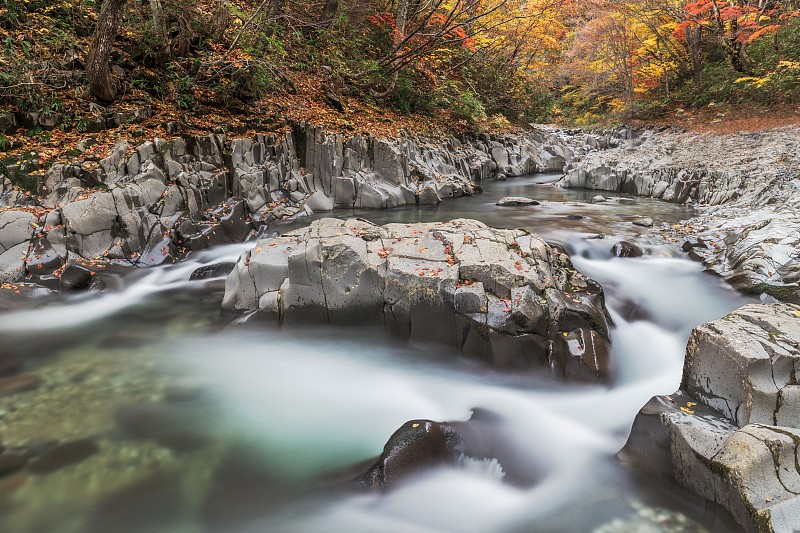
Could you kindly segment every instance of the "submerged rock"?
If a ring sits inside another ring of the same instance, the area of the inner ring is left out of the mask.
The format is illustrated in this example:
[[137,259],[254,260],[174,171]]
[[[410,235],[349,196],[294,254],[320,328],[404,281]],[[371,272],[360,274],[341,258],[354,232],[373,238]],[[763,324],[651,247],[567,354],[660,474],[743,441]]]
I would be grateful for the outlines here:
[[27,467],[30,472],[37,474],[48,474],[65,467],[81,462],[90,457],[99,451],[99,447],[93,439],[85,438],[64,442],[56,445],[50,448],[40,456],[30,462]]
[[796,459],[800,454],[800,388],[795,373],[800,364],[800,306],[788,304],[746,305],[722,319],[695,328],[689,340],[681,389],[673,395],[655,397],[638,413],[629,439],[620,456],[624,461],[673,479],[700,496],[724,506],[747,532],[791,532],[800,522],[800,474]]
[[242,255],[227,280],[223,308],[237,310],[258,310],[265,316],[282,323],[316,323],[383,326],[403,339],[442,342],[498,368],[550,369],[563,376],[581,376],[592,381],[609,378],[607,315],[601,286],[575,271],[566,253],[525,230],[496,230],[474,220],[461,219],[443,223],[373,225],[365,220],[320,219],[308,227],[283,236],[258,241],[255,247]]
[[524,197],[502,197],[495,205],[506,207],[513,206],[532,206],[539,205],[539,202],[530,198]]

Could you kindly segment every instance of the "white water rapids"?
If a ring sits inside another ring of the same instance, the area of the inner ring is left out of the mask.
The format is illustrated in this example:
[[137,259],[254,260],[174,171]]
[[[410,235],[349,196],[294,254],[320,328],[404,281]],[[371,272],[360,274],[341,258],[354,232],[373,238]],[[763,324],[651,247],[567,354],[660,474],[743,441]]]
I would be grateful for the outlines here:
[[[249,532],[417,532],[592,531],[610,527],[618,531],[713,531],[713,519],[690,499],[670,493],[675,490],[634,474],[615,460],[638,410],[654,395],[672,393],[679,385],[686,339],[692,326],[720,317],[747,301],[669,246],[649,246],[644,258],[611,258],[612,239],[586,239],[597,228],[557,224],[563,215],[576,209],[563,201],[586,198],[536,185],[534,180],[487,184],[485,196],[450,201],[431,211],[413,210],[415,221],[473,216],[490,224],[527,227],[567,246],[576,268],[603,285],[615,327],[612,334],[616,381],[609,388],[568,386],[539,378],[492,373],[435,346],[399,346],[371,331],[318,329],[282,331],[267,328],[227,329],[185,326],[149,337],[141,352],[159,352],[153,363],[166,378],[202,389],[202,400],[189,400],[187,409],[219,446],[239,450],[250,469],[268,474],[246,496],[264,504],[236,507],[236,495],[217,515],[209,493],[234,493],[238,483],[213,475],[196,488],[198,501],[167,520],[153,510],[131,508],[124,531]],[[0,315],[0,338],[20,333],[71,345],[54,349],[80,351],[79,334],[115,328],[149,332],[148,310],[157,308],[165,323],[193,308],[191,292],[207,282],[189,282],[190,273],[203,265],[235,260],[252,243],[216,248],[177,265],[146,270],[117,292],[81,296],[41,308]],[[508,456],[485,460],[463,459],[459,468],[435,469],[384,495],[335,492],[329,476],[378,455],[389,436],[408,419],[467,420],[475,407],[494,413],[500,421],[492,426],[507,444]],[[48,492],[42,488],[17,497],[8,505],[10,520],[3,531],[37,531],[24,509],[33,506],[61,521],[70,511],[48,506]],[[532,220],[524,208],[502,211],[492,205],[495,197],[511,193],[550,198],[541,220]],[[618,210],[581,206],[589,221],[609,234],[624,219]],[[664,218],[686,215],[675,207],[641,201],[624,211],[625,216],[659,209]],[[362,215],[380,222],[408,218],[410,210]],[[507,482],[508,473],[518,469],[536,481],[521,487]],[[64,531],[101,531],[76,518]],[[174,304],[174,294],[188,294],[182,303]],[[92,501],[80,512],[95,512]]]

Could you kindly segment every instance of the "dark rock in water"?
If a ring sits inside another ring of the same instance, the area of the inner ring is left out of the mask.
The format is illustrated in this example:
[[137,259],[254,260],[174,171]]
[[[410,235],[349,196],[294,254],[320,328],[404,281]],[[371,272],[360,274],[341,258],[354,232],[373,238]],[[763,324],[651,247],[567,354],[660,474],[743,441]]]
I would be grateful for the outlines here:
[[68,263],[64,269],[60,277],[60,291],[77,291],[87,289],[90,287],[94,275],[93,271],[81,265],[73,263]]
[[0,378],[16,374],[22,369],[23,361],[19,358],[13,355],[5,353],[0,353]]
[[522,450],[503,432],[504,420],[491,412],[476,408],[468,421],[437,422],[428,420],[413,420],[405,423],[389,438],[379,458],[367,471],[349,483],[357,489],[378,490],[390,489],[405,480],[428,469],[442,466],[457,467],[475,460],[496,460],[500,478],[516,486],[529,487],[541,479],[540,466],[532,464],[526,450]]
[[652,227],[654,223],[653,219],[649,217],[638,217],[632,221],[633,224],[638,226],[645,227]]
[[17,471],[25,467],[29,459],[23,454],[11,452],[0,454],[0,477]]
[[613,256],[622,258],[629,257],[641,257],[643,253],[642,249],[635,244],[625,240],[615,243],[611,250]]
[[53,290],[38,284],[30,283],[19,283],[0,286],[0,312],[22,308],[30,306],[32,300],[46,300],[48,296],[52,296],[56,294]]
[[115,417],[118,424],[129,436],[141,439],[152,439],[164,446],[176,452],[191,452],[202,448],[208,445],[208,438],[197,431],[193,426],[179,410],[166,405],[152,404],[128,405],[117,410]]
[[576,214],[569,214],[571,215],[566,215],[565,218],[569,220],[578,220],[586,218],[585,216]]
[[495,204],[498,206],[508,207],[513,206],[531,206],[540,205],[538,201],[525,197],[503,197]]
[[463,451],[463,441],[461,435],[448,424],[425,420],[412,420],[404,424],[389,438],[379,459],[367,472],[353,481],[357,487],[372,489],[388,489],[412,475],[422,470],[446,464],[455,464]]
[[37,458],[31,461],[28,466],[29,471],[36,474],[48,474],[63,468],[83,461],[98,452],[100,448],[93,439],[86,438],[66,442],[56,445]]
[[22,374],[22,375],[0,378],[0,397],[12,395],[20,392],[32,390],[39,387],[43,380],[38,375],[28,374]]
[[604,381],[609,378],[610,368],[610,343],[595,331],[585,328],[579,328],[574,330],[563,332],[561,337],[554,342],[552,359],[560,368],[567,380],[577,382],[593,382],[599,380]]
[[498,173],[496,177],[495,178],[496,181],[506,181],[507,179],[507,178],[506,174],[502,173]]
[[199,268],[192,273],[189,280],[203,280],[226,276],[234,269],[236,263],[230,262],[223,262],[210,265],[206,265]]

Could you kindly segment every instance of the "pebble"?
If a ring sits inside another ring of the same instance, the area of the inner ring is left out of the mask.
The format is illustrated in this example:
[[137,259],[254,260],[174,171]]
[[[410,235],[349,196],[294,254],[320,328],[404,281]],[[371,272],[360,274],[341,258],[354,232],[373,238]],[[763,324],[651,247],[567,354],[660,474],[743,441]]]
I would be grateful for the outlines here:
[[36,474],[48,474],[63,468],[83,461],[98,452],[100,448],[94,440],[89,438],[85,438],[64,442],[53,447],[37,458],[31,461],[28,467],[29,471]]
[[22,374],[22,375],[0,378],[0,397],[12,395],[21,392],[36,389],[41,385],[42,379],[38,375],[30,374]]

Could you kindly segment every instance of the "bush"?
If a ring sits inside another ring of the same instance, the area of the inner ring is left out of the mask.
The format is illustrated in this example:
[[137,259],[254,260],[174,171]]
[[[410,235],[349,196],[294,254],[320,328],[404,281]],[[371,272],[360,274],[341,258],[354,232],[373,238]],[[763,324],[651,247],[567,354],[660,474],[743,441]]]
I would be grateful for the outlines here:
[[488,118],[483,104],[474,92],[468,90],[458,94],[452,104],[454,115],[457,119],[465,120],[469,123],[474,125],[484,121]]

